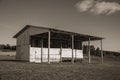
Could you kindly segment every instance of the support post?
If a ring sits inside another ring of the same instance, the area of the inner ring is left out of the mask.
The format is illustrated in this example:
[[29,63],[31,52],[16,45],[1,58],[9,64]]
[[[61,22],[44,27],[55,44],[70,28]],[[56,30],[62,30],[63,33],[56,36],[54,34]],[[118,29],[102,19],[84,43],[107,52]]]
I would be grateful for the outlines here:
[[62,62],[62,42],[61,40],[61,44],[60,53],[60,62]]
[[49,30],[48,35],[48,64],[50,64],[50,39],[51,35]]
[[89,36],[88,47],[88,53],[89,63],[91,63],[91,59],[90,50],[90,40],[91,40]]
[[74,45],[74,34],[72,34],[72,64],[74,64],[74,51],[73,53]]
[[102,41],[103,40],[100,40],[101,44],[101,63],[103,63],[103,52],[102,45],[103,47]]
[[41,44],[41,62],[43,62],[43,39],[42,37]]
[[83,42],[80,44],[82,44],[81,48],[82,48],[83,51]]
[[75,48],[75,59],[74,59],[76,63],[77,59],[77,50]]
[[[83,42],[81,43],[82,45],[82,53],[84,57],[83,49],[84,45],[83,47]],[[82,59],[82,62],[85,62],[83,60],[85,59]]]
[[[30,59],[31,49],[30,51],[31,47],[31,44],[29,44],[28,48],[29,46],[29,61],[30,63]],[[16,47],[17,49],[17,46]],[[17,58],[16,57],[16,59],[17,59]]]

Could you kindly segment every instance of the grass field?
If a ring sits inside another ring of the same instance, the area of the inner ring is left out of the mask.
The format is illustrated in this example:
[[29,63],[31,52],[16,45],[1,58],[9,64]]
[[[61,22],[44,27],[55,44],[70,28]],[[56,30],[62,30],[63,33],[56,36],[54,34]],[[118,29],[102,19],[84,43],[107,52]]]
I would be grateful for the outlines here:
[[104,64],[100,64],[100,59],[95,57],[92,57],[95,59],[91,60],[94,62],[90,64],[87,63],[86,58],[83,63],[77,63],[73,64],[69,63],[51,63],[50,65],[46,63],[38,64],[26,62],[22,62],[16,61],[14,60],[14,56],[0,56],[0,80],[120,80],[120,59],[117,59],[113,57],[110,58],[110,57],[105,58],[105,62]]

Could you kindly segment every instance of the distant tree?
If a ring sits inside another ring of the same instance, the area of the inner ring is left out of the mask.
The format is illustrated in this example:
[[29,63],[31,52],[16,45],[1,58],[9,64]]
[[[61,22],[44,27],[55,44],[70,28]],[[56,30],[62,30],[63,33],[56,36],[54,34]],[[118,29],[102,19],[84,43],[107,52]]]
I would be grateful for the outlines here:
[[0,44],[0,50],[4,51],[9,50],[16,50],[16,46],[15,45],[5,44],[7,45],[3,44]]
[[[94,45],[91,45],[90,47],[90,51],[93,56],[94,54],[95,56],[96,52]],[[83,52],[84,54],[88,54],[88,45],[84,45],[83,48]]]
[[10,44],[7,44],[6,47],[7,50],[10,50],[11,47]]
[[0,45],[0,50],[3,50],[4,48],[4,47],[1,43]]
[[96,51],[94,45],[91,45],[90,47],[90,51],[92,55],[96,55]]
[[96,51],[96,55],[99,56],[101,55],[101,52],[99,47],[97,47]]
[[83,54],[87,54],[87,52],[88,46],[87,45],[83,45]]
[[3,46],[3,50],[6,49],[6,45],[5,44],[1,45]]
[[15,46],[11,46],[11,50],[16,50],[16,46],[14,45]]

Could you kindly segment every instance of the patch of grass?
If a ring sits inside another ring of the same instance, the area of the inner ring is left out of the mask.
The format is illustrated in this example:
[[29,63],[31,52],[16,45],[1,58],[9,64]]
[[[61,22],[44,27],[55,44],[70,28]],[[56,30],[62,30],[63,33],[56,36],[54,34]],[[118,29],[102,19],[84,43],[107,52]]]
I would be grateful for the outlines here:
[[[109,58],[105,58],[105,60],[106,60],[104,64],[97,63],[93,63],[89,64],[87,62],[81,63],[77,63],[73,64],[69,63],[51,63],[50,65],[46,63],[39,64],[26,62],[9,61],[0,60],[0,80],[120,80],[120,62]],[[96,58],[92,60],[96,60]]]

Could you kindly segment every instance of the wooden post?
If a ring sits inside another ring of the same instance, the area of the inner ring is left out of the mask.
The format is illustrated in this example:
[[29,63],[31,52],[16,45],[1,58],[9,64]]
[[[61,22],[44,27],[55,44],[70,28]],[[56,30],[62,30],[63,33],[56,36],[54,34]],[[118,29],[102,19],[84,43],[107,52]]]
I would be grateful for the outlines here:
[[48,35],[48,64],[50,64],[50,37],[51,35],[49,30]]
[[41,62],[43,62],[43,39],[42,37],[41,44]]
[[[28,48],[29,46],[29,61],[30,63],[30,59],[31,49],[30,51],[31,47],[31,44],[29,44]],[[17,46],[16,45],[16,47],[17,47]],[[17,58],[16,57],[16,59],[17,59]]]
[[88,47],[88,53],[89,63],[91,63],[91,59],[90,50],[90,38],[89,36]]
[[74,64],[74,51],[73,53],[74,47],[74,34],[72,34],[72,64]]
[[62,42],[61,40],[61,44],[60,53],[60,62],[62,62]]
[[[84,46],[83,47],[83,42],[81,43],[82,45],[82,52],[84,58],[83,48]],[[83,60],[85,59],[82,59],[82,62],[85,62]]]
[[75,63],[77,60],[77,50],[75,48]]
[[101,44],[101,63],[103,63],[103,52],[102,45],[103,47],[102,43],[102,39],[100,40]]
[[81,48],[82,48],[83,51],[83,42],[80,44],[82,44]]

